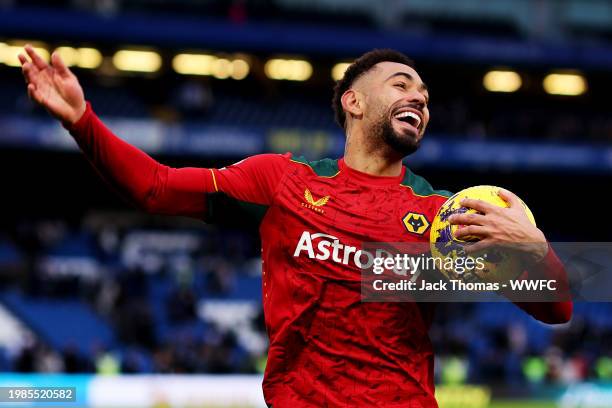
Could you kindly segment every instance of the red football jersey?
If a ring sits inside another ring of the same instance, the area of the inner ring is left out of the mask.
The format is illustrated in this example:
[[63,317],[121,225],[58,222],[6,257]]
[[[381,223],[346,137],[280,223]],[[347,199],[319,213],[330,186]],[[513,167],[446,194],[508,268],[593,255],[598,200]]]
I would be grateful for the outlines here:
[[[244,224],[251,218],[257,218],[262,240],[263,297],[266,325],[271,340],[263,388],[267,403],[277,408],[325,406],[370,407],[435,407],[433,372],[433,350],[428,335],[434,303],[361,302],[361,270],[357,264],[360,247],[366,242],[428,242],[430,224],[438,209],[451,193],[436,191],[423,179],[404,167],[398,177],[376,177],[348,168],[342,160],[325,159],[312,162],[277,154],[256,155],[223,169],[173,168],[163,165],[117,137],[103,124],[87,103],[86,113],[69,130],[88,159],[104,179],[135,206],[152,213],[186,216],[225,223]],[[554,303],[516,303],[537,319],[549,323],[567,322],[571,317],[572,303],[567,296]],[[531,271],[534,277],[555,279],[568,287],[563,265],[550,249],[544,260]],[[243,210],[256,217],[242,217]]]
[[[269,154],[251,157],[221,170],[212,170],[216,190],[243,202],[260,205],[263,273],[263,303],[270,344],[263,389],[266,401],[275,407],[372,406],[399,407],[435,407],[433,368],[434,355],[428,335],[434,304],[400,303],[361,303],[361,270],[354,258],[364,242],[429,242],[429,225],[440,206],[451,194],[445,191],[436,191],[423,179],[404,167],[398,177],[375,177],[347,167],[342,160],[325,159],[311,162],[285,155]],[[412,214],[422,214],[426,221],[415,227],[407,222]],[[211,201],[208,207],[212,214],[217,207],[229,208]]]

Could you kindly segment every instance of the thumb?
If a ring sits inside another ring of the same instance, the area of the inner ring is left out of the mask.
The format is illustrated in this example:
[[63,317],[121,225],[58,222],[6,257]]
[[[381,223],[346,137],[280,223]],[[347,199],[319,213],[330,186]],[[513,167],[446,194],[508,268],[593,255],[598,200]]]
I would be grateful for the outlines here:
[[51,58],[52,65],[60,75],[60,76],[64,77],[68,77],[70,75],[70,71],[65,64],[56,50],[52,55]]
[[498,192],[499,197],[503,199],[508,205],[509,209],[516,206],[520,206],[520,200],[517,195],[516,195],[508,190],[501,188],[500,188]]

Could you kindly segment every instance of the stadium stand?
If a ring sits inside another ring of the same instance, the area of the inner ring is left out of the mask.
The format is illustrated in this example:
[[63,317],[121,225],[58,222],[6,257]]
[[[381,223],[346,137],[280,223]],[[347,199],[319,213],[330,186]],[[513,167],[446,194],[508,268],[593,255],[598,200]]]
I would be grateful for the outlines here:
[[[252,231],[221,229],[182,220],[166,220],[137,214],[109,192],[75,150],[70,139],[53,144],[48,140],[59,140],[59,126],[28,100],[19,68],[0,65],[0,168],[6,175],[6,210],[0,221],[0,316],[0,371],[25,373],[174,374],[261,374],[265,366],[267,341],[263,316],[259,243]],[[607,186],[612,168],[609,59],[590,46],[609,46],[608,13],[596,19],[596,5],[607,11],[609,6],[594,0],[584,7],[578,0],[566,1],[550,16],[551,1],[540,2],[544,11],[536,16],[524,16],[525,1],[508,0],[477,12],[470,8],[476,1],[457,2],[448,10],[436,1],[413,1],[411,7],[380,11],[372,1],[163,1],[0,1],[0,12],[82,13],[104,19],[164,17],[188,21],[206,6],[206,17],[228,31],[257,22],[281,30],[315,22],[313,29],[363,30],[393,40],[416,39],[417,64],[431,90],[431,121],[427,138],[435,143],[423,151],[431,160],[415,163],[442,188],[457,189],[476,183],[508,185],[528,201],[550,240],[609,240],[608,220],[592,222],[594,212],[608,213],[596,199]],[[262,71],[265,60],[283,49],[270,40],[269,49],[249,42],[252,72],[242,81],[180,75],[170,71],[169,59],[184,46],[156,32],[163,41],[156,45],[165,59],[162,71],[151,75],[123,74],[106,68],[95,71],[75,68],[95,111],[123,132],[120,136],[150,143],[149,152],[172,166],[220,167],[270,147],[318,156],[342,151],[343,134],[334,123],[330,102],[333,83],[328,74],[333,64],[355,55],[330,40],[329,49],[305,52],[315,67],[315,76],[303,84],[269,80]],[[612,303],[576,302],[572,321],[557,328],[537,322],[509,303],[440,304],[430,333],[437,355],[436,381],[443,384],[470,383],[516,385],[520,388],[612,380]],[[590,83],[586,94],[575,98],[545,94],[540,85],[543,76],[568,58],[579,54],[582,71]],[[512,94],[490,93],[481,86],[484,73],[499,66],[516,68],[525,81],[520,91]],[[494,50],[509,57],[489,63],[467,51],[497,44],[508,40]],[[199,49],[223,52],[243,51],[240,43],[233,49],[200,39]],[[121,44],[114,44],[112,33],[104,32],[110,39],[95,42],[108,58]],[[559,39],[586,40],[568,47],[539,42]],[[465,151],[466,161],[449,168],[452,152]],[[13,144],[23,134],[42,136],[35,143]],[[0,43],[17,35],[0,26]],[[48,35],[51,46],[60,45],[63,34]],[[543,20],[542,32],[531,24],[538,15]],[[446,45],[457,36],[457,50]],[[181,141],[180,149],[161,149]],[[212,146],[219,149],[208,155],[201,153]],[[164,128],[150,138],[147,130]],[[48,38],[45,31],[30,38]]]

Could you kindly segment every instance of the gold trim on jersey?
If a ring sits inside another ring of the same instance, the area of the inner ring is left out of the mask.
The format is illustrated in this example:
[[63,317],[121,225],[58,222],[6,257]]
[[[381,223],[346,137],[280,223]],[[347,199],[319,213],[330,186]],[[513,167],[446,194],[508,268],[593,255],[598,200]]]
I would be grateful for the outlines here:
[[212,175],[213,183],[215,190],[215,192],[217,192],[219,191],[215,176],[214,171],[213,169],[208,169],[210,170]]

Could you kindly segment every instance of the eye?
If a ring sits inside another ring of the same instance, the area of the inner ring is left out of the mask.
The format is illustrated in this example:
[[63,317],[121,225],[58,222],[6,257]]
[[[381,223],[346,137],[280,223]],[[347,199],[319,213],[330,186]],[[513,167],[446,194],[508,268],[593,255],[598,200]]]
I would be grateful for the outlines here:
[[394,86],[404,90],[406,89],[406,84],[402,82],[400,82],[395,84],[394,85]]

